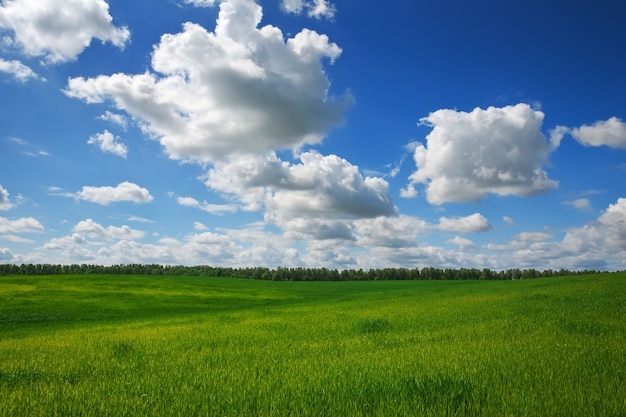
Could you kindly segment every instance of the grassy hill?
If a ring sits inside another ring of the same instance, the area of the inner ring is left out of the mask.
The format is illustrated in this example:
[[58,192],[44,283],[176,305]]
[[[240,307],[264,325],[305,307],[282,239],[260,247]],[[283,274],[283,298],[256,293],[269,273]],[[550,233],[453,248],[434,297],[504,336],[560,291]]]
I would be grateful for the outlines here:
[[0,277],[0,415],[9,416],[231,416],[413,416],[624,416],[626,408],[626,273],[512,281],[437,281],[277,282],[226,278],[133,276],[129,275],[26,276]]

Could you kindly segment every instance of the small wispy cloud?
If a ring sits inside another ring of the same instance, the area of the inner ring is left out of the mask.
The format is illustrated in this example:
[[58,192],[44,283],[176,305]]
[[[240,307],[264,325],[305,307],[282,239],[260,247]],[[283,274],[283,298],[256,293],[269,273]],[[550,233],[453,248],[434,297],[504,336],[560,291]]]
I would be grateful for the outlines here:
[[120,127],[124,130],[126,130],[127,129],[128,121],[126,117],[124,115],[113,113],[107,110],[104,114],[98,117],[97,119],[109,122],[119,126]]
[[140,223],[144,223],[151,224],[156,223],[152,220],[136,216],[131,215],[127,217],[128,222],[129,221],[132,221]]
[[16,81],[23,83],[31,79],[39,80],[44,82],[47,80],[45,78],[40,76],[34,72],[31,68],[25,65],[21,62],[16,60],[12,60],[8,61],[0,58],[0,72],[9,73]]
[[12,242],[13,243],[34,243],[35,241],[33,240],[14,235],[2,235],[1,234],[0,239]]
[[28,145],[28,142],[20,138],[16,137],[8,137],[7,140],[14,143],[25,146],[26,145]]
[[554,237],[552,234],[543,232],[523,232],[516,235],[514,239],[525,242],[531,241],[532,242],[540,242],[552,239]]
[[231,204],[212,204],[205,201],[201,202],[191,197],[177,197],[177,202],[182,206],[197,208],[211,214],[217,215],[221,215],[224,213],[232,213],[238,211],[238,206]]
[[200,7],[212,7],[216,4],[216,0],[185,0],[183,1],[187,4],[192,4],[193,6]]
[[470,216],[449,218],[440,216],[438,228],[444,231],[453,231],[465,233],[471,233],[484,232],[492,229],[492,226],[484,216],[479,213],[475,213]]
[[461,236],[456,236],[452,239],[450,239],[446,241],[446,243],[453,244],[459,246],[459,248],[465,248],[465,249],[474,247],[474,242],[468,239],[460,237]]
[[126,159],[128,151],[127,147],[121,142],[119,137],[115,136],[107,130],[102,131],[104,132],[92,135],[86,143],[97,146],[101,151],[107,153],[111,153],[120,157]]
[[573,200],[565,201],[563,204],[571,206],[579,210],[589,211],[593,210],[589,199],[587,198],[579,198]]
[[285,12],[298,15],[304,12],[310,17],[318,19],[324,18],[333,19],[336,12],[336,6],[326,0],[281,0],[281,9]]
[[48,156],[52,156],[48,151],[42,150],[35,151],[31,150],[35,146],[23,139],[18,137],[7,137],[6,140],[17,145],[24,147],[30,148],[31,149],[22,150],[21,153],[31,157]]
[[46,151],[41,150],[36,152],[26,151],[22,151],[21,153],[30,157],[36,158],[39,157],[48,157],[52,155],[50,153]]
[[195,222],[194,223],[194,229],[198,231],[203,231],[208,230],[208,227],[202,223],[197,221]]

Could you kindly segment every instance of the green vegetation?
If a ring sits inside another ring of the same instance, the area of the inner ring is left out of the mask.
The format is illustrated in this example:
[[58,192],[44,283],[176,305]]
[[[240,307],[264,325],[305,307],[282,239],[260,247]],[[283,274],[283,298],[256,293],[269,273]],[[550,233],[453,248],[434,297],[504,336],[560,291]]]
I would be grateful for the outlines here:
[[361,270],[347,269],[340,271],[335,269],[294,267],[290,268],[281,267],[274,269],[263,267],[246,267],[242,268],[222,267],[215,267],[207,265],[187,266],[179,265],[139,264],[109,265],[75,264],[70,265],[50,264],[0,264],[0,276],[5,275],[108,274],[157,275],[178,276],[230,277],[282,281],[338,281],[371,280],[499,280],[526,279],[544,277],[596,274],[601,272],[592,270],[569,271],[564,269],[539,271],[535,269],[521,269],[517,268],[498,271],[493,271],[488,269],[466,268],[455,269],[447,268],[443,269],[431,267],[417,268],[392,268]]
[[625,416],[626,403],[626,272],[510,281],[411,281],[279,282],[225,278],[111,275],[0,276],[0,416],[271,416]]

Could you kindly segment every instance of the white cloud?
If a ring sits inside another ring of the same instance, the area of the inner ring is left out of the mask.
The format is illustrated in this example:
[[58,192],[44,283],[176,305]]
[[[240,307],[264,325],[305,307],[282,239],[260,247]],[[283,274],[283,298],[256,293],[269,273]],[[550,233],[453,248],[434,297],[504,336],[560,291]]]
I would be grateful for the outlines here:
[[15,220],[10,220],[4,217],[0,217],[0,233],[15,234],[26,233],[43,232],[44,228],[42,224],[37,220],[32,217],[22,218]]
[[271,240],[263,240],[255,242],[249,249],[245,249],[239,253],[235,259],[241,265],[277,267],[279,266],[288,267],[294,267],[301,266],[306,264],[297,249],[292,248],[281,245],[275,245],[273,240],[274,236],[270,234],[266,237]]
[[500,108],[490,107],[485,110],[478,108],[469,113],[453,110],[437,110],[419,121],[433,128],[427,136],[427,145],[417,145],[414,156],[418,170],[409,177],[411,181],[404,193],[405,197],[413,195],[410,187],[421,183],[426,185],[426,198],[432,204],[441,204],[447,202],[466,202],[479,201],[489,193],[527,196],[548,191],[559,184],[549,179],[541,166],[546,162],[550,149],[545,136],[541,131],[544,114],[524,103]]
[[580,269],[584,268],[618,270],[626,266],[626,198],[620,198],[596,220],[580,227],[570,229],[560,241],[555,240],[553,235],[542,232],[524,232],[517,235],[509,242],[504,244],[491,243],[485,246],[487,253],[476,253],[473,242],[457,235],[446,242],[459,247],[451,249],[421,243],[420,236],[437,227],[408,216],[385,217],[344,221],[352,233],[353,239],[331,238],[308,239],[295,246],[288,233],[279,234],[267,231],[261,222],[243,226],[239,229],[200,230],[181,239],[163,238],[154,243],[142,243],[126,238],[136,232],[124,232],[124,227],[104,227],[88,220],[78,223],[70,235],[52,239],[42,247],[50,251],[37,262],[64,263],[80,263],[84,261],[102,264],[139,263],[184,264],[190,265],[206,263],[228,266],[300,266],[342,268],[426,267],[451,268],[480,268],[503,269],[514,267],[544,269]]
[[[86,79],[74,78],[69,80],[66,94],[91,103],[111,101],[116,108],[129,114],[148,135],[159,140],[172,159],[214,164],[206,176],[206,185],[236,203],[242,203],[245,210],[264,211],[266,220],[281,227],[288,238],[351,239],[354,226],[351,221],[358,218],[395,214],[395,208],[388,192],[388,183],[380,178],[361,176],[357,167],[334,155],[322,156],[313,151],[299,154],[301,163],[290,163],[279,160],[274,151],[281,149],[299,150],[302,145],[319,143],[330,129],[342,123],[344,113],[353,100],[349,94],[339,97],[330,94],[330,84],[323,67],[323,60],[334,61],[341,53],[341,49],[324,35],[305,29],[286,40],[280,29],[269,25],[260,27],[262,8],[251,0],[228,0],[220,3],[220,11],[214,33],[196,24],[185,23],[181,33],[164,35],[152,54],[152,71],[137,75],[117,74]],[[236,211],[239,207],[233,204],[217,205],[187,197],[177,197],[178,204],[217,214]],[[316,2],[319,11],[329,4]]]
[[0,261],[9,261],[13,260],[14,256],[10,249],[6,247],[2,247],[4,248],[0,248]]
[[113,113],[107,110],[104,114],[98,117],[99,120],[102,120],[110,122],[117,125],[123,129],[124,130],[126,130],[128,123],[127,119],[124,115]]
[[466,268],[479,267],[491,267],[491,262],[485,256],[468,251],[455,249],[451,250],[436,246],[422,245],[409,247],[399,248],[376,247],[365,251],[358,259],[359,267],[365,268],[410,267],[422,268],[426,267],[449,268],[457,268],[461,265]]
[[128,220],[131,221],[142,223],[154,223],[154,221],[152,220],[136,216],[131,216],[128,216]]
[[112,203],[127,201],[137,203],[147,203],[153,200],[148,190],[130,182],[125,181],[119,184],[115,187],[107,186],[100,187],[88,186],[83,186],[82,190],[74,194],[64,194],[80,200],[87,201],[107,206]]
[[309,17],[313,17],[319,19],[323,18],[332,19],[336,12],[336,8],[333,4],[326,0],[281,0],[281,6],[282,10],[288,13],[299,14],[303,13],[305,10]]
[[[58,263],[79,263],[85,260],[95,263],[107,265],[125,263],[183,264],[187,265],[210,264],[236,267],[247,266],[296,266],[304,264],[298,250],[288,247],[288,241],[280,235],[263,231],[261,224],[253,224],[237,229],[224,229],[217,232],[204,231],[190,234],[179,240],[171,237],[164,237],[153,243],[143,243],[130,239],[118,239],[124,235],[119,233],[119,228],[103,227],[91,225],[87,220],[85,226],[78,227],[82,232],[50,240],[42,248],[49,251],[46,255],[47,262]],[[93,237],[101,240],[94,241]]]
[[87,219],[80,222],[73,228],[73,232],[78,233],[91,238],[97,238],[107,240],[118,239],[116,240],[125,239],[130,240],[139,239],[145,236],[145,232],[132,229],[125,225],[120,227],[112,226],[104,227],[91,219]]
[[280,225],[285,232],[285,237],[290,239],[307,240],[341,240],[345,241],[354,240],[353,232],[354,228],[352,222],[341,220],[332,220],[298,217],[296,218],[284,219]]
[[10,137],[6,140],[8,140],[19,145],[23,145],[24,146],[28,145],[28,142],[20,138],[14,137]]
[[[45,250],[61,251],[63,263],[78,263],[82,261],[97,261],[96,255],[87,247],[88,243],[83,235],[75,232],[73,235],[54,238],[47,242],[41,247]],[[103,264],[110,264],[112,263],[106,262]]]
[[[283,235],[265,231],[261,223],[244,226],[240,229],[224,229],[213,232],[204,231],[187,235],[184,239],[162,238],[154,243],[143,243],[125,239],[112,242],[92,241],[80,232],[51,240],[42,247],[47,251],[44,262],[57,263],[79,263],[86,261],[99,264],[140,263],[181,264],[191,265],[204,264],[212,264],[237,267],[245,266],[292,267],[302,266],[340,268],[360,268],[380,261],[379,257],[367,257],[360,261],[345,242],[331,239],[307,241],[302,248],[295,248],[290,240]],[[392,251],[390,257],[406,248],[386,248]],[[380,265],[388,266],[390,264],[382,261]]]
[[303,145],[319,143],[330,129],[343,123],[343,114],[352,102],[351,96],[336,97],[329,93],[330,83],[321,64],[324,59],[335,60],[342,50],[326,36],[307,29],[286,40],[280,29],[269,25],[258,28],[262,15],[262,8],[251,0],[225,0],[220,5],[220,11],[214,32],[209,32],[198,24],[184,23],[182,33],[163,35],[152,56],[152,71],[137,75],[117,74],[92,78],[70,78],[65,94],[91,103],[100,103],[110,100],[116,108],[130,114],[150,136],[158,139],[171,158],[213,163],[232,154],[257,154],[280,149],[297,149]]
[[1,186],[3,185],[0,185],[0,210],[8,210],[12,208],[13,204],[10,202],[9,195],[8,191]]
[[198,231],[204,231],[208,230],[208,228],[207,226],[200,222],[196,221],[193,225],[194,229]]
[[232,213],[238,211],[238,207],[236,205],[228,204],[211,204],[205,201],[201,202],[191,197],[177,197],[177,201],[181,206],[192,207],[197,208],[211,214],[220,215],[227,212]]
[[30,157],[34,157],[46,156],[50,156],[50,155],[47,151],[41,150],[36,152],[26,151],[22,151],[22,153]]
[[126,27],[116,28],[112,23],[112,18],[109,13],[109,5],[103,0],[13,0],[3,2],[0,6],[0,27],[12,31],[11,42],[27,55],[35,57],[42,56],[47,63],[58,63],[73,60],[90,44],[92,39],[98,39],[104,42],[109,42],[122,49],[130,37],[130,33]]
[[90,137],[87,143],[98,146],[101,151],[111,153],[126,159],[128,150],[126,146],[123,143],[119,142],[119,137],[116,137],[111,133],[107,130],[106,130],[101,133],[96,134]]
[[14,235],[1,235],[0,238],[1,239],[16,243],[34,243],[35,241],[18,236]]
[[240,250],[237,246],[228,236],[221,234],[209,232],[203,232],[198,234],[193,234],[187,237],[187,243],[184,248],[189,251],[191,256],[196,259],[204,258],[212,262],[228,262],[228,259],[234,258],[236,252]]
[[302,13],[303,9],[304,9],[305,1],[303,0],[281,0],[280,5],[281,9],[286,12],[289,13],[299,14]]
[[495,261],[499,268],[508,268],[512,265],[516,265],[521,268],[554,269],[566,268],[574,270],[578,269],[623,270],[626,265],[626,206],[626,198],[619,198],[615,204],[611,204],[603,214],[596,220],[579,227],[569,229],[561,241],[552,241],[554,237],[550,234],[541,232],[526,232],[516,235],[510,243],[502,245],[492,244],[487,245],[487,249],[499,252]]
[[307,265],[315,265],[316,268],[326,267],[327,268],[340,268],[338,269],[353,268],[358,264],[356,259],[347,247],[335,244],[326,244],[326,242],[320,241],[312,241],[307,248],[306,255],[302,258]]
[[39,77],[31,68],[16,60],[12,60],[8,61],[0,58],[0,72],[4,72],[10,74],[17,80],[21,82],[29,81],[27,80],[32,79],[37,79],[45,81],[45,78]]
[[450,239],[445,242],[459,246],[459,248],[464,249],[468,249],[474,247],[474,242],[468,239],[460,237],[461,236],[456,236],[452,239]]
[[526,243],[522,241],[517,240],[513,240],[505,244],[489,243],[485,245],[485,248],[491,251],[497,251],[502,252],[522,249],[526,247]]
[[[135,230],[125,225],[119,227],[115,226],[103,226],[91,219],[86,219],[76,224],[72,229],[72,234],[58,238],[54,238],[44,244],[41,249],[59,252],[63,263],[75,263],[85,261],[106,265],[125,263],[167,263],[169,258],[164,248],[148,244],[144,245],[134,241],[144,237],[146,232]],[[163,261],[158,261],[161,255]]]
[[245,209],[257,211],[262,209],[268,193],[271,193],[272,187],[278,187],[288,182],[290,165],[286,162],[280,160],[274,153],[264,155],[244,155],[232,158],[216,163],[214,167],[209,170],[206,177],[206,184],[209,188],[227,195],[232,195],[245,204]]
[[599,217],[598,221],[599,225],[598,228],[602,229],[601,238],[608,247],[619,249],[622,251],[626,251],[626,198],[619,198],[617,202],[614,204],[609,205],[608,209]]
[[389,194],[389,184],[381,178],[371,177],[363,178],[356,167],[345,160],[335,155],[324,156],[311,150],[300,155],[301,164],[289,165],[288,176],[281,179],[279,183],[274,185],[272,192],[266,199],[266,206],[273,216],[279,223],[282,216],[292,217],[353,218],[364,218],[395,214],[396,210]]
[[115,259],[117,263],[132,263],[139,259],[143,263],[170,264],[176,264],[180,263],[176,255],[168,245],[144,244],[132,241],[122,240],[110,246],[101,248],[96,255],[108,259]]
[[541,232],[523,232],[515,236],[515,239],[517,239],[521,241],[529,241],[538,242],[553,239],[554,236],[552,234]]
[[239,229],[224,229],[220,231],[234,242],[239,242],[237,246],[242,248],[235,256],[235,260],[241,265],[264,266],[300,266],[305,263],[301,258],[298,250],[292,247],[293,242],[281,235],[265,230],[266,225],[262,222],[256,222]]
[[401,266],[434,266],[440,268],[452,267],[506,269],[514,267],[544,269],[572,269],[623,270],[626,266],[626,198],[619,198],[615,204],[611,204],[603,214],[596,220],[579,227],[569,229],[561,240],[556,240],[553,234],[542,232],[523,232],[515,235],[511,241],[503,244],[490,243],[483,247],[490,252],[479,254],[465,249],[471,249],[470,242],[462,238],[449,239],[447,243],[459,245],[461,250],[448,250],[441,247],[424,245],[395,247],[366,247],[358,259],[359,267],[384,267],[396,265]]
[[592,209],[590,202],[591,201],[587,198],[579,198],[577,199],[564,202],[564,204],[569,205],[577,209],[581,210],[585,210],[587,211]]
[[290,164],[279,159],[274,155],[237,157],[227,162],[218,163],[208,172],[206,184],[215,191],[234,196],[245,204],[248,210],[265,210],[265,219],[280,226],[283,230],[301,233],[306,228],[302,225],[316,220],[315,224],[325,229],[324,235],[327,239],[333,230],[343,237],[347,237],[349,226],[341,225],[336,221],[363,218],[371,218],[386,215],[394,215],[396,211],[388,191],[389,185],[385,180],[378,178],[362,177],[357,167],[335,155],[324,156],[314,151],[300,154],[300,164]]
[[[35,151],[31,151],[23,150],[20,152],[30,157],[49,156],[50,156],[50,153],[44,150]],[[30,147],[32,150],[32,148],[31,144],[24,140],[20,138],[14,137],[8,137],[7,140],[14,143],[25,147]]]
[[398,248],[416,246],[418,236],[431,230],[433,228],[426,222],[414,217],[403,215],[398,216],[383,216],[370,219],[359,219],[355,221],[356,230],[359,245],[363,247],[381,247]]
[[513,225],[515,222],[511,217],[507,216],[503,216],[502,221],[503,219],[503,222],[509,225]]
[[484,232],[492,229],[491,225],[486,218],[479,213],[475,213],[465,217],[453,217],[455,218],[440,217],[438,228],[445,231],[452,231],[466,233]]
[[612,117],[605,121],[599,121],[591,125],[584,125],[578,128],[571,129],[570,133],[577,141],[586,146],[607,146],[613,148],[626,149],[626,123],[616,117]]
[[311,2],[308,3],[309,5],[308,15],[319,19],[323,17],[330,19],[334,17],[336,10],[335,6],[331,3],[325,0],[314,0],[311,5]]
[[197,7],[213,7],[218,0],[184,0],[185,4],[190,4]]
[[549,141],[551,150],[555,150],[559,147],[562,140],[567,133],[569,135],[570,129],[564,126],[557,126],[550,130],[550,136]]
[[413,198],[417,196],[418,192],[414,184],[407,184],[407,186],[406,187],[401,189],[399,195],[403,198]]

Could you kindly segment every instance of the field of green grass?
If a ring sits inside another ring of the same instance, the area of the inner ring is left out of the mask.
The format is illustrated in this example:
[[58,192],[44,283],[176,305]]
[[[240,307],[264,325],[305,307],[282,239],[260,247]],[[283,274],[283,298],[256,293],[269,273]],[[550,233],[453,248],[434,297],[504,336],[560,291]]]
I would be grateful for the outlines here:
[[0,416],[530,416],[626,416],[626,273],[607,274],[514,281],[376,281],[354,282],[277,282],[235,279],[109,275],[0,277]]

